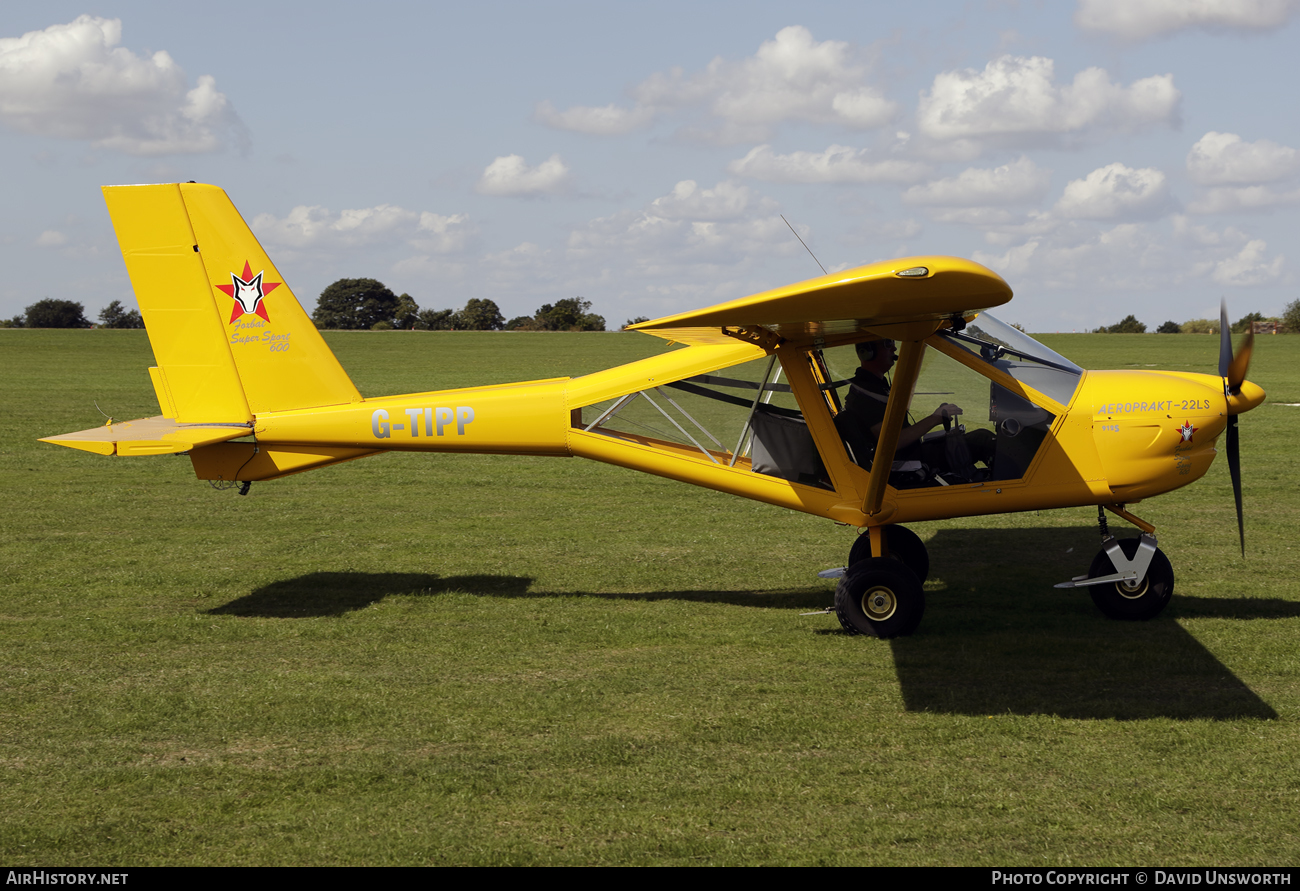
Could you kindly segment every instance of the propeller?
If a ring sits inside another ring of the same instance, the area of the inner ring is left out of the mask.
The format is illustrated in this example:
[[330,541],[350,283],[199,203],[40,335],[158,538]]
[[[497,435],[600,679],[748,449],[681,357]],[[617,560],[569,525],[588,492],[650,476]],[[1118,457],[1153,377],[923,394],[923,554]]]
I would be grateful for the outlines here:
[[[1248,331],[1237,355],[1233,354],[1229,329],[1226,301],[1221,301],[1219,375],[1225,379],[1226,392],[1230,395],[1239,395],[1249,367],[1254,341],[1253,331]],[[1237,416],[1234,412],[1228,415],[1226,445],[1227,457],[1234,495],[1242,555],[1244,559],[1244,529]]]

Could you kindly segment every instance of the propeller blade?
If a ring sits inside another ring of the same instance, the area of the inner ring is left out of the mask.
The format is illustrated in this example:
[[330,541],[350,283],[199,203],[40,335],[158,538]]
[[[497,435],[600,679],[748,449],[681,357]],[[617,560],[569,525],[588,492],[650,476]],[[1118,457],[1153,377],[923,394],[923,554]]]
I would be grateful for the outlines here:
[[1228,419],[1226,446],[1228,463],[1234,494],[1242,555],[1244,559],[1244,530],[1239,447],[1236,415],[1230,415]]
[[[1254,337],[1252,331],[1248,331],[1242,343],[1240,354],[1234,357],[1232,349],[1226,305],[1226,300],[1221,300],[1219,376],[1225,378],[1229,394],[1238,395],[1247,373],[1253,349]],[[1228,418],[1226,445],[1227,456],[1236,509],[1241,552],[1244,560],[1244,525],[1242,499],[1240,457],[1237,422],[1237,415],[1231,414]]]
[[1226,376],[1228,383],[1229,392],[1235,395],[1240,393],[1242,384],[1246,377],[1253,351],[1254,339],[1253,332],[1247,332],[1246,336],[1234,358],[1231,362]]
[[1220,349],[1218,371],[1219,377],[1227,377],[1230,366],[1233,358],[1227,310],[1226,305],[1226,300],[1221,300],[1220,334]]

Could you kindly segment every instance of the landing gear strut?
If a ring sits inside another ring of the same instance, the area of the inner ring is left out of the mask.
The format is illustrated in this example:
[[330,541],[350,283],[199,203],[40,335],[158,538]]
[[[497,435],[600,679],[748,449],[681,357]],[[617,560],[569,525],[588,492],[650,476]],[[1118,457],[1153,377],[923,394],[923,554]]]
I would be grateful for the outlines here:
[[[901,525],[890,525],[883,528],[888,554],[912,571],[920,582],[924,583],[928,576],[929,564],[928,552],[922,540],[912,531]],[[869,532],[858,536],[850,550],[849,561],[849,568],[861,561],[872,557],[870,538]]]

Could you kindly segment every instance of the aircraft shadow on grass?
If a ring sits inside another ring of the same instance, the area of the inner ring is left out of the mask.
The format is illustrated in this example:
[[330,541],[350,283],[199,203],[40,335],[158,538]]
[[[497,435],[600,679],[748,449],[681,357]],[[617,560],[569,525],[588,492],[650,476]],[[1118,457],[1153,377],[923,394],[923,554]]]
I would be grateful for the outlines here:
[[219,607],[208,610],[208,614],[268,618],[299,618],[337,616],[365,608],[390,596],[432,596],[454,592],[496,598],[546,598],[560,596],[597,597],[613,600],[659,601],[680,600],[765,608],[818,609],[825,607],[831,598],[823,585],[772,591],[730,591],[576,592],[531,591],[532,577],[482,574],[446,577],[430,573],[315,572],[269,584]]
[[[1092,528],[941,530],[927,543],[932,557],[925,624],[918,635],[889,641],[907,710],[976,715],[1041,714],[1100,719],[1274,719],[1278,714],[1175,621],[1179,618],[1277,619],[1300,616],[1300,603],[1276,599],[1175,597],[1161,617],[1145,622],[1117,622],[1101,616],[1084,590],[1058,591],[1052,585],[1086,569],[1098,544]],[[825,607],[832,598],[824,586],[769,591],[531,592],[532,578],[506,575],[442,576],[430,573],[315,572],[266,585],[208,613],[246,617],[291,618],[337,616],[365,608],[390,596],[431,596],[455,592],[495,598],[600,597],[612,600],[682,600],[752,607],[813,610]]]
[[890,641],[901,691],[908,710],[974,715],[1045,714],[1088,719],[1273,719],[1279,715],[1175,620],[1192,617],[1245,619],[1300,617],[1300,603],[1271,599],[1218,599],[1175,595],[1169,609],[1145,623],[1113,621],[1099,614],[1085,590],[1056,590],[1052,586],[1086,570],[1099,544],[1094,529],[1042,528],[995,530],[940,530],[928,544],[932,559],[925,625],[917,636]]
[[502,575],[441,576],[433,573],[382,573],[321,571],[273,582],[219,607],[208,610],[208,614],[268,618],[299,618],[337,616],[365,608],[390,596],[433,596],[453,592],[466,592],[484,596],[513,597],[527,596],[532,578]]

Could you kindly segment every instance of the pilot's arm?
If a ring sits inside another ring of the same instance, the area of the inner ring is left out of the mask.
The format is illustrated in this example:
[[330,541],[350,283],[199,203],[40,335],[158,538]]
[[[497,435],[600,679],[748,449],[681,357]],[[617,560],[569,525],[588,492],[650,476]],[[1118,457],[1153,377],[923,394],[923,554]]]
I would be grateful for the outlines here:
[[[962,414],[962,409],[955,404],[943,403],[932,414],[911,425],[906,425],[901,429],[896,451],[900,451],[917,443],[929,431],[942,424],[948,419]],[[871,433],[878,440],[883,425],[883,421],[872,426]]]

